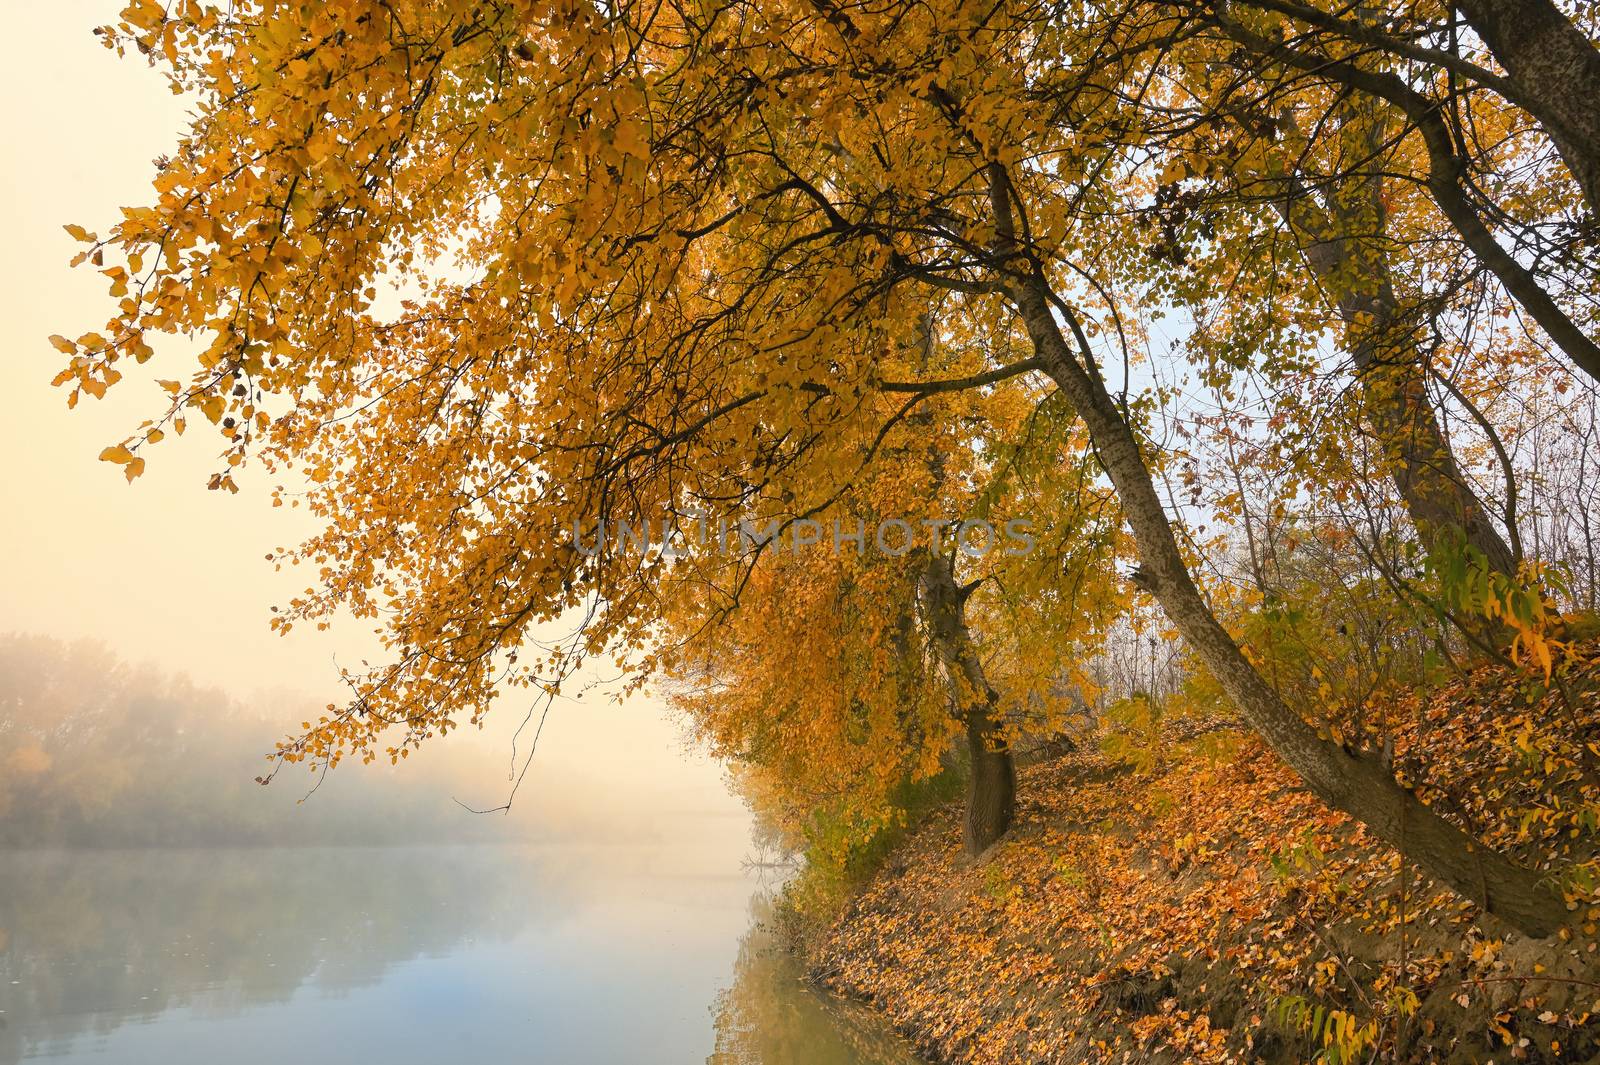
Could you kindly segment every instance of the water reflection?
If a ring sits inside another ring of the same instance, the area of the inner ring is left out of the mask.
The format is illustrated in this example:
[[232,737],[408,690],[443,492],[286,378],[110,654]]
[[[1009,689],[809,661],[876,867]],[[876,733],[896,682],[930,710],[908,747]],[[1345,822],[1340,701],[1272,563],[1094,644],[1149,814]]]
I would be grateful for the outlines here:
[[772,895],[760,891],[752,900],[753,923],[741,942],[732,985],[718,994],[716,1008],[716,1044],[709,1065],[917,1065],[906,1045],[858,1007],[812,989],[804,983],[798,962],[780,946],[768,926],[772,908]]
[[582,1063],[715,1061],[718,1065],[899,1065],[912,1059],[832,1000],[810,991],[758,926],[751,931],[750,881],[682,848],[422,848],[0,852],[0,1065],[29,1061],[172,1065],[203,1062],[485,1062],[540,1061]]
[[381,981],[392,966],[412,958],[443,955],[475,937],[505,938],[517,934],[532,917],[555,918],[561,907],[533,861],[479,848],[381,849],[306,849],[9,852],[0,855],[0,1065],[9,1065],[30,1056],[67,1056],[79,1035],[108,1036],[125,1023],[149,1023],[165,1012],[184,1007],[211,1018],[233,1016],[250,1007],[286,1003],[309,981],[321,995],[338,995]]

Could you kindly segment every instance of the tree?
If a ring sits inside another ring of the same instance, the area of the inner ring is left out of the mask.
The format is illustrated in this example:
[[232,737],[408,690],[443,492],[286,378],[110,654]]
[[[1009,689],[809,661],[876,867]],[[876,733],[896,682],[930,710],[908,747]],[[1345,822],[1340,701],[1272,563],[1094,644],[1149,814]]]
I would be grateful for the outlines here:
[[[106,329],[60,340],[73,393],[99,394],[152,352],[147,334],[196,331],[211,338],[190,381],[166,382],[172,406],[103,456],[137,477],[149,447],[198,411],[225,436],[225,464],[212,486],[230,489],[247,456],[303,469],[327,531],[286,559],[318,567],[317,582],[280,617],[280,628],[325,620],[340,607],[384,621],[392,662],[352,681],[358,696],[283,746],[286,761],[376,755],[389,727],[403,729],[389,756],[482,715],[508,685],[554,691],[584,655],[608,651],[633,662],[654,643],[664,588],[677,570],[665,551],[584,550],[555,531],[624,522],[681,537],[701,510],[783,527],[833,512],[911,409],[882,410],[883,394],[968,391],[1032,373],[1048,379],[1079,421],[1130,528],[1148,588],[1248,721],[1324,801],[1347,811],[1443,882],[1529,933],[1549,933],[1566,915],[1543,876],[1486,851],[1397,782],[1378,751],[1351,751],[1319,735],[1268,686],[1209,608],[1153,480],[1160,449],[1141,433],[1161,393],[1113,392],[1101,363],[1135,357],[1137,296],[1168,293],[1126,202],[1145,196],[1146,117],[1192,94],[1203,122],[1223,114],[1225,101],[1165,58],[1181,51],[1209,70],[1237,49],[1255,58],[1267,87],[1307,78],[1324,94],[1363,93],[1404,117],[1404,143],[1421,152],[1438,232],[1452,234],[1576,364],[1600,373],[1600,357],[1555,280],[1577,276],[1578,248],[1551,269],[1530,267],[1498,244],[1464,183],[1494,153],[1464,158],[1432,97],[1363,58],[1265,34],[1276,15],[1238,21],[1229,9],[1129,3],[1105,33],[1099,8],[845,7],[816,2],[678,7],[352,0],[225,11],[189,0],[172,14],[141,0],[107,40],[157,56],[200,101],[195,125],[157,176],[155,205],[131,209],[105,240],[82,233],[119,306]],[[403,275],[416,293],[393,314],[379,308],[377,282]],[[903,343],[943,299],[933,357]],[[581,617],[571,638],[538,645],[539,624]]]
[[1593,108],[1581,104],[1600,92],[1600,51],[1578,26],[1551,0],[1514,4],[1499,0],[1464,0],[1459,8],[1506,72],[1508,85],[1514,86],[1513,100],[1537,117],[1560,153],[1582,191],[1590,211],[1600,216],[1600,123]]
[[[1280,0],[1259,0],[1241,5],[1301,23],[1398,60],[1422,63],[1451,81],[1490,91],[1536,118],[1566,164],[1591,212],[1600,211],[1600,158],[1594,146],[1600,142],[1600,128],[1592,110],[1580,103],[1600,91],[1600,51],[1572,16],[1551,0],[1523,3],[1506,0],[1466,0],[1456,5],[1421,5],[1404,11],[1365,4],[1338,10]],[[1497,72],[1481,62],[1462,31],[1470,27],[1502,70]]]
[[[1548,244],[1538,232],[1541,221],[1521,218],[1506,208],[1515,204],[1515,194],[1500,204],[1483,196],[1481,170],[1502,172],[1507,163],[1496,158],[1514,143],[1513,153],[1531,151],[1520,139],[1485,147],[1450,105],[1433,92],[1429,81],[1443,81],[1454,90],[1459,74],[1469,78],[1467,91],[1494,92],[1540,120],[1545,136],[1568,155],[1580,188],[1557,185],[1557,201],[1584,202],[1581,184],[1593,168],[1592,149],[1582,148],[1570,114],[1552,105],[1553,83],[1534,77],[1528,43],[1540,38],[1552,45],[1550,59],[1585,83],[1600,66],[1600,53],[1548,2],[1533,5],[1540,32],[1510,34],[1503,9],[1493,4],[1477,5],[1475,23],[1498,56],[1523,63],[1522,76],[1503,79],[1460,56],[1454,26],[1408,26],[1419,38],[1447,37],[1448,49],[1408,47],[1382,31],[1369,9],[1359,8],[1344,19],[1312,7],[1271,2],[1254,5],[1253,17],[1240,22],[1226,6],[1197,12],[1197,24],[1208,26],[1256,57],[1268,72],[1275,68],[1332,85],[1375,102],[1397,116],[1423,151],[1424,161],[1415,176],[1466,248],[1571,361],[1592,377],[1600,376],[1600,349],[1585,322],[1558,298],[1558,288],[1571,284],[1576,302],[1584,299],[1591,281],[1582,262],[1594,252],[1594,239],[1581,233],[1566,246]],[[1555,269],[1544,264],[1531,268],[1499,243],[1489,219],[1508,225],[1518,240],[1549,248]],[[1540,214],[1550,214],[1556,205],[1541,196]],[[1380,59],[1373,63],[1366,54],[1376,49]],[[1562,265],[1575,272],[1564,279]]]
[[[1498,531],[1458,465],[1427,390],[1427,363],[1417,322],[1398,298],[1394,277],[1384,250],[1386,205],[1382,173],[1373,168],[1330,190],[1326,210],[1292,180],[1277,207],[1290,231],[1303,248],[1308,267],[1333,301],[1346,330],[1346,342],[1363,395],[1366,418],[1391,467],[1393,480],[1419,536],[1431,552],[1464,542],[1480,552],[1492,571],[1515,578],[1519,561]],[[1369,120],[1360,140],[1370,158],[1381,151],[1381,128]]]
[[[839,501],[829,528],[812,531],[800,523],[768,542],[718,535],[714,544],[687,544],[663,590],[667,633],[659,664],[680,681],[674,697],[713,752],[741,767],[749,790],[798,837],[817,810],[845,826],[836,844],[859,845],[898,817],[897,796],[946,769],[954,740],[965,737],[968,778],[964,843],[969,854],[978,855],[1002,836],[1012,821],[1016,782],[1010,744],[1023,733],[1052,734],[1077,710],[1067,693],[1089,686],[1076,662],[1120,609],[1115,509],[1092,477],[1083,437],[1019,380],[974,390],[922,387],[889,406],[917,405],[898,431],[885,436],[873,469]],[[819,536],[813,551],[795,544]],[[1050,587],[1037,587],[1043,569]]]
[[1010,826],[1015,815],[1016,777],[1014,758],[1001,721],[1000,694],[990,685],[980,652],[964,619],[966,600],[972,588],[957,585],[953,573],[953,558],[929,552],[919,582],[919,592],[933,644],[948,680],[953,707],[965,726],[971,776],[964,829],[964,843],[969,854],[979,854],[998,840]]

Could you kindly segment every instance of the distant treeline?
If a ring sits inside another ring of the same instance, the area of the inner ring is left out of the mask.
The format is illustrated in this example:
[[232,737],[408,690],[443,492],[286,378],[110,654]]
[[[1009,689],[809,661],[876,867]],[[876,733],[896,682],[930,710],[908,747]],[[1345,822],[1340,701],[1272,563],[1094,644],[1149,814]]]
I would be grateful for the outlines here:
[[0,633],[0,847],[65,846],[245,845],[308,843],[488,842],[526,833],[508,818],[473,816],[451,801],[451,795],[483,793],[483,759],[412,758],[402,771],[383,765],[351,765],[333,773],[307,802],[299,802],[317,781],[303,772],[286,772],[267,787],[254,781],[270,768],[266,756],[275,741],[307,716],[299,698],[248,707],[184,677],[122,662],[102,645]]

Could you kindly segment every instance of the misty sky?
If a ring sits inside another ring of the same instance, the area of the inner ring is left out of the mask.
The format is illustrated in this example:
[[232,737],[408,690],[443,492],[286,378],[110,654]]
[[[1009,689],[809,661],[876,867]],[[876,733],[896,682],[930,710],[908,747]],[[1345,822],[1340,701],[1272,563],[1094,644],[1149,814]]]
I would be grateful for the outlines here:
[[[169,151],[184,122],[184,101],[171,95],[162,78],[138,59],[117,59],[90,31],[115,17],[121,0],[52,0],[7,5],[7,60],[0,68],[5,103],[0,129],[10,162],[0,172],[8,257],[0,267],[0,317],[7,345],[0,367],[0,482],[6,505],[0,536],[0,628],[101,641],[125,658],[179,670],[244,700],[300,693],[319,703],[338,697],[334,658],[350,663],[375,652],[370,633],[351,625],[324,635],[302,628],[286,639],[268,632],[269,608],[298,589],[291,573],[276,574],[263,556],[309,531],[303,513],[270,507],[265,473],[246,469],[237,496],[205,489],[221,439],[200,430],[153,448],[147,473],[130,487],[118,468],[95,458],[165,402],[153,377],[187,378],[182,340],[157,348],[156,372],[132,373],[101,402],[85,397],[75,412],[65,410],[65,393],[48,385],[63,359],[44,339],[53,332],[73,336],[103,326],[111,307],[104,278],[90,269],[67,269],[77,245],[61,228],[69,221],[103,233],[118,216],[117,207],[148,200],[153,158]],[[665,817],[680,809],[731,815],[738,807],[722,788],[720,769],[702,757],[685,757],[676,729],[652,699],[617,707],[557,706],[524,798],[551,808],[592,795],[625,817],[642,808]],[[509,704],[491,735],[482,739],[488,800],[502,779]],[[284,705],[286,730],[301,714]]]

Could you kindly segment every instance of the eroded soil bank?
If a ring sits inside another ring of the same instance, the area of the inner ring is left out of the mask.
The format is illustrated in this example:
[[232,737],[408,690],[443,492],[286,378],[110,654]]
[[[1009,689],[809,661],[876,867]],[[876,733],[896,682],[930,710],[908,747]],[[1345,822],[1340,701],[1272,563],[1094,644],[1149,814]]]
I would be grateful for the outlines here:
[[[1295,778],[1258,744],[1213,723],[1199,740],[1167,742],[1141,767],[1082,750],[1023,770],[1017,823],[1007,837],[976,862],[961,855],[959,808],[941,808],[900,846],[833,924],[805,948],[811,975],[829,988],[868,1003],[936,1063],[1327,1061],[1600,1062],[1600,975],[1594,939],[1600,896],[1581,881],[1566,880],[1574,923],[1559,936],[1537,942],[1480,922],[1475,905],[1436,888],[1298,786]],[[1573,752],[1548,745],[1538,725],[1556,710],[1519,700],[1491,673],[1422,699],[1398,700],[1390,710],[1397,773],[1486,841],[1553,869],[1593,854],[1596,785]],[[1585,742],[1596,740],[1596,697],[1581,696]]]

